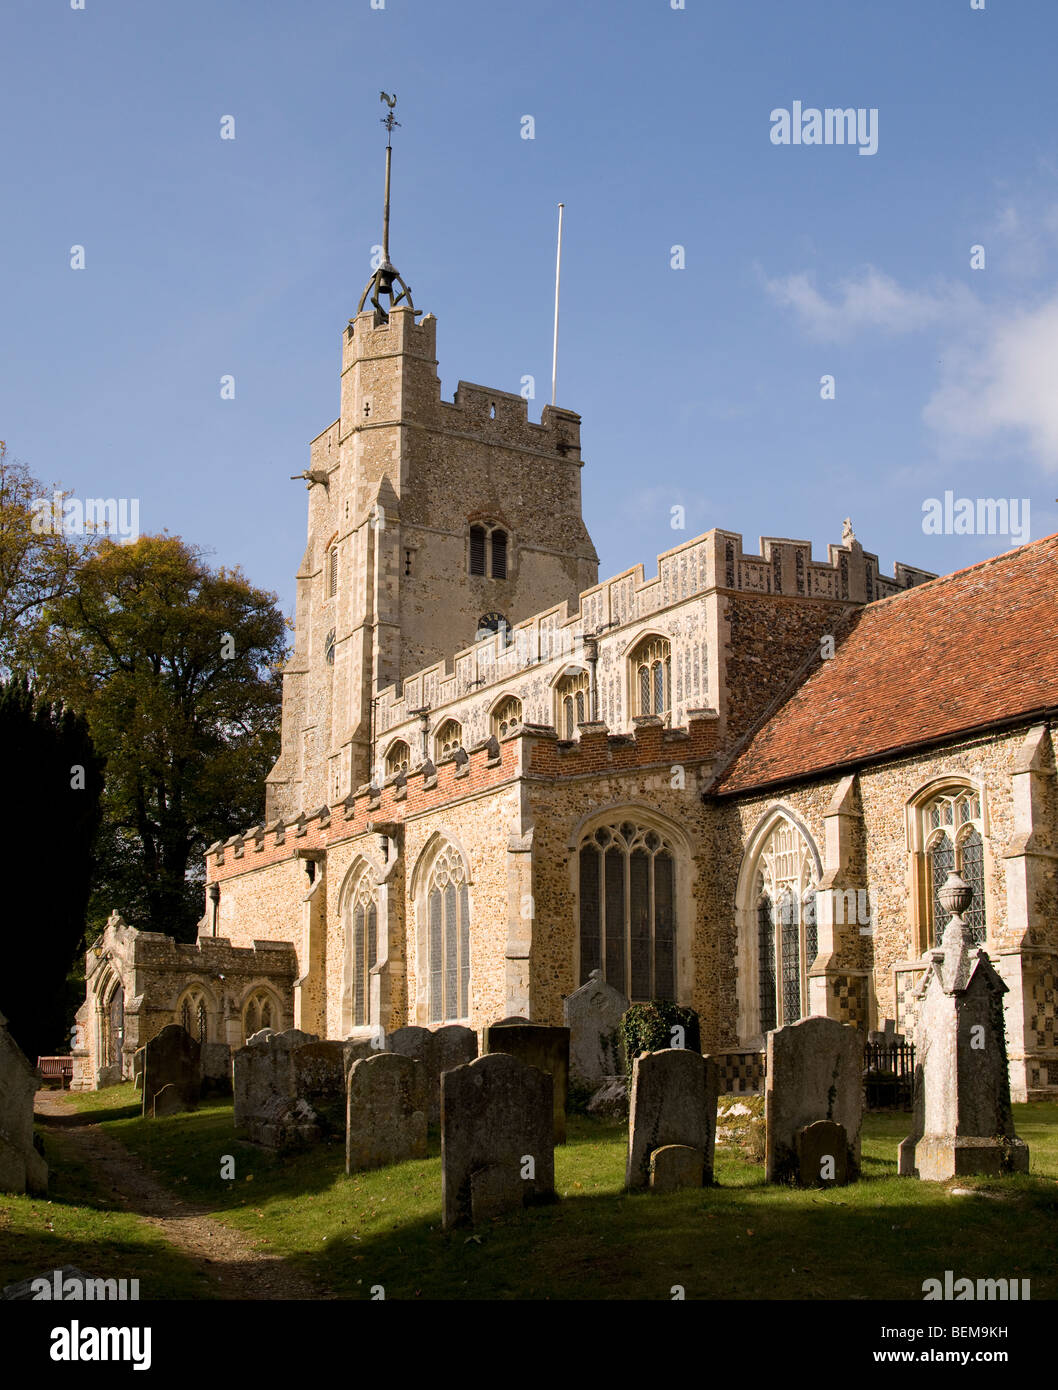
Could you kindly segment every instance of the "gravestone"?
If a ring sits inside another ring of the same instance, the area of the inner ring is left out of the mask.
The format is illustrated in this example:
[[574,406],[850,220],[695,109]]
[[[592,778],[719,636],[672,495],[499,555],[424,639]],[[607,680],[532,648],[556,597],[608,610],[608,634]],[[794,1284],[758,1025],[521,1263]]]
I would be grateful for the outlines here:
[[938,897],[951,916],[939,947],[928,952],[929,964],[916,991],[916,1064],[912,1132],[898,1147],[899,1174],[934,1181],[970,1175],[998,1176],[1014,1172],[1029,1172],[1029,1148],[1015,1133],[1011,1107],[1002,996],[1008,989],[983,949],[973,944],[962,918],[972,899],[972,890],[952,871]]
[[141,1047],[136,1049],[133,1055],[133,1076],[134,1086],[136,1090],[142,1091],[143,1081],[143,1061],[145,1053],[145,1047]]
[[688,1188],[699,1188],[703,1187],[704,1155],[701,1149],[685,1145],[665,1145],[651,1152],[649,1184],[652,1190],[660,1192],[670,1192]]
[[766,1133],[766,1177],[770,1183],[800,1183],[799,1135],[804,1128],[820,1120],[831,1120],[845,1128],[845,1181],[858,1180],[860,1167],[860,1133],[863,1109],[863,1040],[857,1029],[823,1016],[812,1016],[767,1034],[765,1109]]
[[798,1132],[797,1143],[799,1183],[801,1187],[844,1185],[848,1182],[848,1153],[847,1136],[844,1126],[831,1120],[820,1120],[806,1126]]
[[[656,1150],[669,1146],[687,1146],[700,1153],[702,1162],[700,1185],[712,1183],[717,1101],[717,1070],[715,1061],[689,1049],[668,1049],[639,1055],[634,1061],[629,1111],[629,1131],[626,1182],[628,1190],[644,1189],[650,1185],[651,1158]],[[662,1160],[665,1181],[681,1161],[678,1157]]]
[[0,1013],[0,1191],[45,1196],[48,1185],[48,1165],[34,1144],[34,1094],[41,1081],[40,1073],[23,1053],[8,1028],[5,1017]]
[[294,1099],[303,1102],[313,1113],[321,1133],[333,1135],[344,1133],[346,1120],[346,1089],[347,1067],[347,1044],[341,1041],[329,1040],[316,1040],[294,1048],[290,1054],[293,1074]]
[[154,1098],[164,1087],[172,1087],[173,1091],[166,1099],[166,1113],[174,1113],[175,1109],[194,1110],[197,1106],[201,1090],[201,1051],[199,1043],[179,1024],[169,1024],[145,1045],[143,1063],[142,1116],[154,1116]]
[[554,1199],[553,1077],[507,1053],[497,1052],[444,1072],[441,1081],[442,1198],[444,1228],[474,1222],[529,1204]]
[[225,1043],[207,1043],[201,1045],[202,1077],[202,1093],[225,1095],[232,1093],[232,1055],[230,1046]]
[[571,1077],[582,1084],[597,1087],[610,1078],[620,1075],[625,1068],[621,1021],[629,1006],[627,997],[603,980],[600,971],[594,970],[585,984],[563,1000],[564,1022],[570,1033],[569,1068]]
[[413,1158],[425,1158],[427,1153],[426,1078],[423,1063],[407,1056],[376,1052],[374,1056],[356,1061],[349,1072],[347,1098],[346,1173],[379,1167]]
[[488,1026],[484,1030],[484,1053],[489,1054],[502,1052],[516,1057],[524,1063],[549,1073],[553,1080],[553,1113],[554,1141],[564,1145],[566,1137],[566,1104],[568,1084],[570,1034],[568,1028],[502,1021]]
[[156,1118],[184,1112],[188,1109],[180,1090],[175,1084],[168,1083],[155,1093],[153,1099],[152,1116]]
[[400,1028],[388,1036],[389,1051],[394,1054],[415,1059],[422,1063],[425,1075],[427,1118],[430,1124],[440,1124],[440,1079],[443,1072],[474,1060],[478,1054],[477,1036],[472,1029],[459,1025],[447,1025],[434,1030],[412,1026]]
[[[246,1128],[252,1140],[266,1142],[258,1137],[263,1127],[267,1127],[269,1139],[283,1128],[283,1118],[297,1098],[293,1053],[299,1048],[320,1041],[316,1036],[294,1029],[279,1033],[266,1029],[255,1034],[233,1056],[234,1123],[237,1128]],[[312,1124],[302,1109],[291,1121],[296,1125]]]

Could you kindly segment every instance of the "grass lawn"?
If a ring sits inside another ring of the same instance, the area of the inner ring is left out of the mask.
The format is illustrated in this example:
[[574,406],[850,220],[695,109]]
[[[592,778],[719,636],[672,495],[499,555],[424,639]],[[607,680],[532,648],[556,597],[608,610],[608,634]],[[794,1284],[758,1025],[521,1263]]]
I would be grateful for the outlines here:
[[[137,1094],[128,1085],[75,1097],[79,1106],[95,1109],[107,1130],[143,1159],[174,1189],[211,1206],[220,1219],[248,1233],[341,1296],[370,1298],[372,1286],[383,1285],[387,1298],[670,1298],[673,1284],[684,1285],[687,1298],[921,1299],[922,1281],[952,1268],[956,1277],[1031,1278],[1033,1299],[1058,1297],[1058,1105],[1015,1106],[1017,1130],[1032,1149],[1031,1175],[1000,1180],[968,1179],[954,1184],[980,1195],[952,1197],[944,1186],[895,1177],[896,1145],[908,1132],[908,1115],[871,1114],[864,1121],[862,1182],[843,1189],[810,1191],[766,1186],[762,1168],[731,1149],[717,1148],[716,1188],[662,1196],[623,1193],[626,1124],[570,1116],[568,1144],[555,1150],[558,1203],[500,1219],[476,1230],[441,1231],[439,1137],[432,1133],[429,1158],[347,1178],[342,1146],[334,1144],[280,1157],[234,1138],[230,1101],[205,1104],[197,1113],[153,1121],[139,1119]],[[235,1181],[220,1178],[224,1154],[235,1159]]]
[[185,1299],[213,1297],[208,1280],[157,1231],[122,1209],[78,1155],[68,1134],[49,1132],[46,1143],[50,1171],[49,1196],[41,1199],[0,1193],[0,1286],[71,1264],[94,1277],[140,1279],[142,1297],[158,1286],[165,1287],[168,1297]]

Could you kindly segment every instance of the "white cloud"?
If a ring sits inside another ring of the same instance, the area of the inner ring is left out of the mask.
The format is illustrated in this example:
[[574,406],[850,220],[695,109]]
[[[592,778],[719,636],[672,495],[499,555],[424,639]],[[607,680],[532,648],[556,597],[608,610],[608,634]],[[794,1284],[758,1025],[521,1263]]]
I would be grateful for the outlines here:
[[868,265],[859,277],[840,281],[830,298],[818,290],[808,274],[802,273],[765,281],[765,287],[777,302],[796,311],[809,332],[819,338],[835,340],[848,337],[865,328],[879,328],[888,333],[907,333],[938,325],[949,326],[975,316],[981,311],[978,302],[969,289],[956,285],[942,285],[933,291],[906,290],[893,278]]
[[928,425],[957,447],[965,449],[998,439],[1019,437],[1047,471],[1058,471],[1058,294],[1042,305],[990,323],[977,342],[945,354],[940,384],[922,412]]

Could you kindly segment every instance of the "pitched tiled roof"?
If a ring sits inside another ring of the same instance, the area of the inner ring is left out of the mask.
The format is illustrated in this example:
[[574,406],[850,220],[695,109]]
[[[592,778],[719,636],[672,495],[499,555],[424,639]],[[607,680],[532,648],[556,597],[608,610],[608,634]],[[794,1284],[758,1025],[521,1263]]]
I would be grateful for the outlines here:
[[1058,707],[1058,534],[857,610],[833,658],[824,661],[750,739],[712,790],[723,795],[769,784],[797,780],[836,767],[867,761],[909,747],[937,742],[981,728]]

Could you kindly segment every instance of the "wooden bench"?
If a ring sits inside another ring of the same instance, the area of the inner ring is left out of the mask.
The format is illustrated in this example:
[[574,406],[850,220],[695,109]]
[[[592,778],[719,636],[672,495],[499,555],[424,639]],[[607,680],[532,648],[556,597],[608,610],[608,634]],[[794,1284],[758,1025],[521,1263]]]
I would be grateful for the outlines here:
[[37,1057],[37,1066],[45,1081],[59,1079],[61,1089],[65,1089],[67,1078],[73,1080],[73,1066],[74,1060],[72,1056],[56,1056],[52,1057]]

